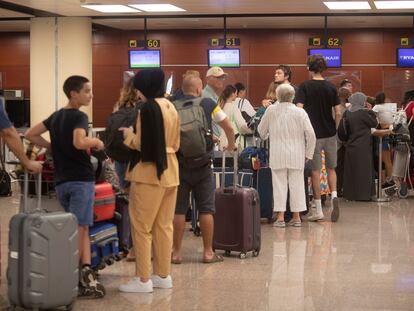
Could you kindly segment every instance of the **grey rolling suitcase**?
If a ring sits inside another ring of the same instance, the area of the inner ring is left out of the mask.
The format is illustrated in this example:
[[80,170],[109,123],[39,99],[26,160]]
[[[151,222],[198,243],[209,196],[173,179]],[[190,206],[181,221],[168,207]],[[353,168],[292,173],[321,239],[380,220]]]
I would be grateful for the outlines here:
[[25,173],[23,194],[20,213],[12,217],[9,226],[9,246],[7,275],[8,283],[8,295],[12,310],[16,307],[22,307],[35,310],[63,307],[70,310],[78,293],[78,267],[79,263],[78,244],[78,225],[74,214],[61,212],[46,213],[41,210],[41,193],[40,189],[41,181],[40,173],[37,183],[38,187],[37,208],[32,212],[27,212],[28,198],[28,174]]

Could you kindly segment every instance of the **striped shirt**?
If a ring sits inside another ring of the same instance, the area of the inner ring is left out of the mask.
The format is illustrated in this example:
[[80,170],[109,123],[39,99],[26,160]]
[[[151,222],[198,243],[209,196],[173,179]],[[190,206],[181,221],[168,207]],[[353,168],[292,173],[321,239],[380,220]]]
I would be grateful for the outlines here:
[[272,169],[304,169],[305,159],[312,159],[315,147],[316,139],[314,131],[306,111],[297,107],[291,103],[277,103],[268,107],[258,127],[258,132],[263,139],[270,138],[270,162],[269,164]]

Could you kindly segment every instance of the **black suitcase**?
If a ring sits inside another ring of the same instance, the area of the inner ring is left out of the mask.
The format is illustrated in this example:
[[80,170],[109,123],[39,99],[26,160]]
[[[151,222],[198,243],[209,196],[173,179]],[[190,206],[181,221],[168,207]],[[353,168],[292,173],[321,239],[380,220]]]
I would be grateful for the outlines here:
[[115,201],[115,216],[112,222],[117,226],[117,230],[119,238],[119,250],[125,254],[127,254],[132,246],[132,241],[130,221],[128,207],[129,203],[129,199],[127,194],[123,193],[118,193],[120,194],[116,194]]
[[[242,259],[246,257],[247,252],[252,251],[255,257],[259,255],[261,246],[260,202],[258,193],[254,188],[248,187],[241,187],[236,185],[237,168],[237,164],[235,164],[233,178],[233,186],[229,187],[224,187],[224,179],[222,179],[222,183],[220,188],[216,189],[215,196],[215,204],[216,212],[214,216],[214,229],[213,248],[216,250],[224,250],[226,255],[230,255],[232,251],[240,252],[239,257]],[[223,155],[222,169],[224,174],[225,159]],[[235,159],[233,163],[237,163],[237,155],[235,152]]]

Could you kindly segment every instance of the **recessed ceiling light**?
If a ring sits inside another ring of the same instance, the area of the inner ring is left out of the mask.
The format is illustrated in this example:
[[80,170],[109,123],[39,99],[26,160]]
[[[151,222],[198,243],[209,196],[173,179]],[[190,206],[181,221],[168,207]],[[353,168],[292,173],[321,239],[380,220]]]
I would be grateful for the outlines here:
[[371,8],[368,2],[366,1],[337,1],[333,2],[324,2],[325,5],[331,10],[370,10]]
[[81,5],[81,7],[97,11],[104,13],[134,13],[141,12],[138,10],[127,6],[121,5],[102,5],[98,4],[94,5],[90,4],[92,5]]
[[169,4],[132,4],[128,6],[130,6],[146,12],[183,12],[187,10],[185,10],[176,6]]
[[414,9],[414,1],[374,1],[374,3],[377,9]]

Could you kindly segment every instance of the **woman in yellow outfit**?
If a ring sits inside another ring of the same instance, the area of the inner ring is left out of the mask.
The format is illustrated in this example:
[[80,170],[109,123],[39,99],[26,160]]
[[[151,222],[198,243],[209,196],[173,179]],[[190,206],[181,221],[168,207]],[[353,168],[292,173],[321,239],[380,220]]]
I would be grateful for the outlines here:
[[[172,288],[172,279],[170,275],[173,228],[173,221],[176,201],[177,187],[179,183],[178,164],[176,156],[180,143],[180,127],[178,115],[173,104],[163,97],[164,93],[164,74],[161,69],[139,71],[134,78],[134,86],[138,95],[143,101],[137,118],[136,133],[134,133],[132,128],[121,128],[125,137],[124,144],[133,149],[140,151],[136,161],[131,161],[126,177],[131,183],[129,198],[129,210],[133,241],[136,254],[136,276],[129,282],[120,286],[120,291],[133,293],[152,292],[154,288]],[[151,247],[153,247],[153,273],[151,276]]]

